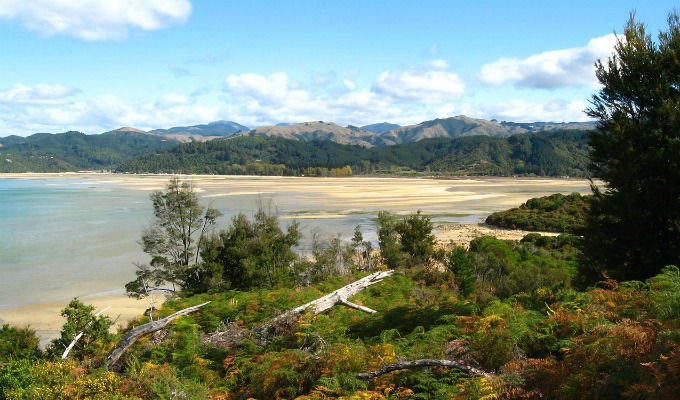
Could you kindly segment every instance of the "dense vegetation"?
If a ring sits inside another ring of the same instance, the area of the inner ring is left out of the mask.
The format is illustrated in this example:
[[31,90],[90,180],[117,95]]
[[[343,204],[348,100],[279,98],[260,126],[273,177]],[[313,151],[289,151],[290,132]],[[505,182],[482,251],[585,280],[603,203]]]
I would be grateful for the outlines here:
[[590,136],[592,168],[595,176],[607,182],[604,191],[595,190],[591,204],[592,212],[587,222],[586,231],[589,238],[585,250],[593,276],[605,275],[624,280],[633,279],[643,280],[657,274],[662,266],[669,264],[680,264],[680,142],[679,110],[675,105],[680,103],[678,84],[680,80],[680,19],[677,14],[671,14],[668,29],[659,34],[658,42],[654,42],[643,26],[632,18],[624,30],[625,39],[617,44],[615,56],[597,64],[597,76],[603,87],[593,98],[589,115],[599,121],[599,128]]
[[569,195],[555,194],[543,197],[530,199],[519,207],[494,213],[486,217],[486,223],[492,225],[510,229],[517,229],[535,231],[569,233],[579,234],[583,229],[588,209],[588,201],[591,196],[583,196],[577,192]]
[[[334,272],[309,285],[282,282],[273,289],[221,289],[170,300],[152,315],[156,319],[195,304],[211,301],[208,306],[175,322],[165,330],[139,341],[127,356],[123,372],[109,372],[95,367],[114,342],[96,331],[71,361],[59,361],[36,350],[36,338],[30,331],[4,327],[0,337],[0,398],[12,399],[103,399],[174,398],[197,399],[470,399],[491,398],[612,399],[627,398],[646,399],[673,398],[680,386],[680,329],[680,270],[670,266],[649,281],[620,284],[610,280],[583,292],[572,289],[569,282],[577,270],[579,238],[565,235],[553,239],[533,234],[518,243],[483,237],[473,240],[468,250],[460,247],[445,251],[444,268],[433,268],[434,264],[400,265],[397,274],[354,297],[352,301],[379,311],[373,315],[338,306],[319,316],[308,314],[276,326],[276,335],[265,341],[251,329],[283,311],[321,296],[369,272],[354,265],[343,273]],[[357,373],[375,370],[388,363],[425,358],[458,360],[493,373],[490,377],[474,377],[456,369],[431,368],[397,371],[368,381],[357,379]],[[82,316],[82,305],[72,304],[64,312],[71,317],[64,330]],[[134,320],[130,326],[148,322],[147,316]],[[406,250],[408,241],[398,240],[399,247]]]
[[22,138],[14,136],[0,139],[0,172],[56,172],[86,170],[110,170],[132,157],[171,148],[178,143],[161,137],[133,132],[120,132],[113,134],[88,135],[78,132],[67,132],[59,134],[51,134],[41,133]]
[[152,154],[129,160],[117,168],[118,172],[279,175],[339,176],[353,174],[398,173],[420,173],[454,175],[512,175],[587,176],[587,131],[555,131],[535,134],[524,134],[503,138],[475,136],[452,139],[445,138],[427,139],[418,142],[370,149],[326,141],[303,142],[277,138],[243,137],[199,143],[183,144],[165,152]]

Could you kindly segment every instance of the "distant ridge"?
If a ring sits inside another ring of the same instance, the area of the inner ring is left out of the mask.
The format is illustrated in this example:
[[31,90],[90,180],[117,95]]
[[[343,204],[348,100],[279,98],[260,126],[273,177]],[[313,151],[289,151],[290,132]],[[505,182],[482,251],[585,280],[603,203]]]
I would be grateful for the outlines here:
[[188,126],[174,127],[166,129],[158,129],[150,131],[152,133],[164,135],[170,134],[175,135],[187,135],[210,136],[231,136],[239,132],[244,132],[249,130],[249,128],[245,126],[232,121],[221,120],[203,124]]
[[[583,131],[596,128],[593,122],[566,123],[542,122],[521,123],[478,119],[463,116],[447,118],[430,120],[417,124],[384,130],[397,124],[383,123],[373,124],[362,127],[350,126],[344,127],[331,122],[316,121],[265,127],[249,130],[246,126],[230,121],[217,121],[205,124],[147,131],[132,127],[123,127],[100,134],[88,135],[73,131],[58,134],[38,133],[26,137],[14,136],[0,137],[0,172],[21,172],[74,171],[86,169],[110,169],[132,158],[171,149],[181,143],[208,142],[223,139],[229,140],[238,137],[267,137],[303,142],[332,142],[343,145],[357,145],[368,149],[420,142],[427,139],[452,139],[474,136],[492,138],[504,138],[517,134],[533,134],[546,139],[552,131]],[[476,152],[475,146],[487,146],[489,142],[475,140],[466,143],[465,151]],[[462,152],[455,157],[465,156]]]
[[372,132],[377,133],[383,133],[400,127],[400,125],[386,122],[381,122],[383,123],[378,123],[362,126],[361,129]]
[[319,121],[310,121],[301,123],[263,127],[255,129],[239,134],[241,136],[250,136],[275,137],[303,141],[332,141],[341,144],[359,145],[365,147],[369,147],[386,145],[394,143],[386,143],[378,135],[373,132],[366,131],[356,127],[343,127],[334,123]]
[[331,122],[316,121],[292,124],[262,127],[238,134],[242,136],[256,136],[277,137],[301,141],[324,140],[331,141],[342,144],[353,144],[365,147],[383,146],[415,142],[429,138],[444,137],[453,138],[478,135],[496,137],[508,137],[515,134],[557,130],[589,130],[595,127],[594,123],[571,122],[567,123],[541,122],[524,123],[500,122],[493,120],[476,119],[461,115],[454,117],[425,121],[418,124],[402,127],[396,124],[384,123],[373,124],[360,127],[350,125],[343,127]]

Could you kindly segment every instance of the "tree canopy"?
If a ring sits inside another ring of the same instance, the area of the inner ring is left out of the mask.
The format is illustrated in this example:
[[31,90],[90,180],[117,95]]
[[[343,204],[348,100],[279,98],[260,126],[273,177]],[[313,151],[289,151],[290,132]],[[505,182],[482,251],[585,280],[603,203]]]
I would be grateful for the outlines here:
[[618,40],[613,57],[596,63],[597,77],[603,88],[593,97],[587,114],[599,121],[598,129],[590,133],[591,167],[594,176],[603,180],[606,185],[603,190],[595,189],[586,229],[585,253],[590,261],[587,266],[595,279],[603,275],[623,280],[634,279],[643,280],[656,274],[666,265],[680,263],[680,60],[680,23],[677,13],[669,15],[667,29],[660,33],[656,43],[647,32],[644,25],[631,18]]

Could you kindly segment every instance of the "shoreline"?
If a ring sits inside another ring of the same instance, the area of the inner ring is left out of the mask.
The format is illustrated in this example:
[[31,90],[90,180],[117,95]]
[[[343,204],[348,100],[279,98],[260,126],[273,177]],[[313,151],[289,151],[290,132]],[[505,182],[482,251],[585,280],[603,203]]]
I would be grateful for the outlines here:
[[[67,306],[71,299],[45,302],[0,308],[0,325],[5,324],[20,327],[28,327],[35,330],[40,339],[40,344],[43,348],[53,339],[58,337],[62,326],[65,320],[60,314],[61,310]],[[499,228],[481,223],[476,224],[463,224],[441,225],[435,226],[434,233],[439,244],[445,246],[450,244],[461,245],[467,247],[473,238],[486,235],[494,236],[503,240],[519,240],[529,233],[537,233],[550,236],[557,236],[557,233],[547,232],[534,232]],[[105,292],[78,297],[83,303],[94,306],[96,311],[110,306],[112,307],[102,314],[108,316],[115,321],[114,328],[124,327],[130,321],[142,315],[149,307],[148,300],[131,298],[123,293],[115,294]],[[159,307],[163,301],[157,299],[155,307]]]
[[397,175],[390,174],[338,176],[334,177],[329,176],[265,175],[230,175],[208,174],[186,174],[164,173],[124,173],[92,171],[67,171],[63,172],[26,172],[4,173],[0,172],[0,178],[13,179],[51,178],[56,177],[80,177],[95,176],[97,177],[106,176],[138,178],[145,177],[191,177],[208,179],[213,178],[242,178],[261,179],[274,178],[331,179],[354,179],[358,178],[377,179],[429,179],[459,181],[486,179],[511,179],[531,181],[538,180],[583,181],[589,180],[584,177],[558,176],[510,176],[488,175]]

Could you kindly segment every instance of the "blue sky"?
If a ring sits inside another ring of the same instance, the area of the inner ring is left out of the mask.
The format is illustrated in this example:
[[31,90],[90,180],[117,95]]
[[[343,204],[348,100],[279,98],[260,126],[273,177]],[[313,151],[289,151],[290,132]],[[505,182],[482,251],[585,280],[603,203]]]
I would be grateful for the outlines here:
[[228,119],[253,127],[276,123],[320,120],[359,125],[383,121],[410,124],[434,118],[464,114],[474,117],[515,121],[584,121],[583,111],[596,88],[592,62],[611,53],[615,31],[620,32],[632,9],[654,34],[665,27],[666,15],[676,5],[671,1],[371,1],[79,0],[0,0],[0,135],[77,130],[93,134],[127,125],[147,129]]

